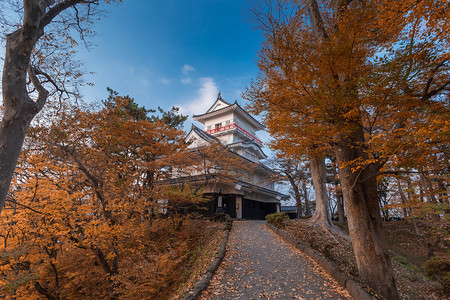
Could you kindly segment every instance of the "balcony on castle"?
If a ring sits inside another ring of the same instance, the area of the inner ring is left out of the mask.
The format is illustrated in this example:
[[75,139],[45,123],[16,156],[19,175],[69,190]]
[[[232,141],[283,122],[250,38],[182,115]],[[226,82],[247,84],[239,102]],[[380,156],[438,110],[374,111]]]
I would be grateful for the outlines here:
[[208,134],[215,135],[219,133],[222,133],[234,130],[236,130],[240,133],[244,135],[248,138],[252,140],[261,146],[263,145],[262,141],[252,134],[243,128],[239,124],[235,123],[234,123],[211,129],[206,131]]

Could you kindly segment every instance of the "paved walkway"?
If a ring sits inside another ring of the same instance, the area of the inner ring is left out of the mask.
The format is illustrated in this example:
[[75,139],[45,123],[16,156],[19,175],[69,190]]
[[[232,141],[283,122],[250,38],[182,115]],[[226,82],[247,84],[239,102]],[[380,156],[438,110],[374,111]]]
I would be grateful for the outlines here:
[[227,245],[227,252],[221,265],[212,279],[209,287],[202,295],[201,299],[327,299],[352,299],[347,293],[313,261],[304,255],[295,248],[286,243],[267,228],[264,221],[235,221]]

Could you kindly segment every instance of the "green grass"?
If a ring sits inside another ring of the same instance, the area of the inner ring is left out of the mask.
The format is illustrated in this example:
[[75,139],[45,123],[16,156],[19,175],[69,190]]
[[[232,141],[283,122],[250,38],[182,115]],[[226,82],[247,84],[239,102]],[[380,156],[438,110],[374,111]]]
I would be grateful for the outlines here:
[[396,256],[392,258],[394,259],[393,260],[404,266],[404,267],[408,269],[416,272],[420,272],[419,269],[405,258],[401,256]]

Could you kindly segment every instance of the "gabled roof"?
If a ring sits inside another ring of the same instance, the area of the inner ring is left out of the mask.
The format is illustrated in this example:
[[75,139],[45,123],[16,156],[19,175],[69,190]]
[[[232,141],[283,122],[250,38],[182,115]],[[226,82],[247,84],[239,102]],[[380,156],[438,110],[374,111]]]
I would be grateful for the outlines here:
[[254,127],[256,131],[265,129],[265,126],[259,122],[252,116],[247,112],[236,102],[232,104],[222,99],[219,92],[216,102],[210,107],[206,113],[199,115],[193,115],[193,119],[200,122],[200,123],[204,124],[204,120],[220,115],[227,112],[233,112],[235,111],[248,121],[248,123]]
[[207,110],[207,113],[220,109],[225,108],[223,107],[231,106],[232,104],[226,101],[221,97],[221,93],[219,92],[216,100],[212,106]]
[[[199,128],[193,124],[190,131],[187,135],[185,139],[187,143],[192,137],[196,136],[209,143],[212,142],[218,143],[227,149],[234,155],[236,155],[245,160],[262,168],[263,170],[268,171],[272,173],[276,173],[276,172],[262,163],[260,162],[255,162],[243,156],[242,156],[235,152],[230,150],[230,145],[236,145],[241,143],[235,143],[227,145],[226,146],[221,143],[219,139],[207,133]],[[250,147],[250,144],[254,144],[257,148],[261,149],[260,146],[253,142],[243,142],[243,144],[248,144]]]
[[192,125],[190,132],[187,135],[185,139],[185,141],[189,141],[193,136],[197,136],[207,142],[219,142],[220,144],[220,141],[215,137],[202,130],[193,124]]
[[227,145],[228,148],[237,148],[235,147],[251,148],[260,155],[260,158],[263,159],[267,158],[267,155],[264,153],[259,145],[253,141],[242,141],[244,142],[240,142],[232,143]]

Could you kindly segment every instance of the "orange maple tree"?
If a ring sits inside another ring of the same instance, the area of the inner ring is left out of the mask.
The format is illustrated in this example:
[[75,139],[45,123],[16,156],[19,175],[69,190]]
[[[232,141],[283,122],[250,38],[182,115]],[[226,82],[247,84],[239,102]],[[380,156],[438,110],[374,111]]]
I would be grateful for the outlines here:
[[[382,2],[374,1],[309,1],[265,1],[266,5],[256,12],[256,17],[266,36],[266,41],[261,51],[259,63],[261,74],[253,83],[246,93],[255,113],[264,113],[266,123],[275,140],[273,147],[293,156],[298,152],[307,153],[318,150],[334,154],[339,167],[339,173],[354,251],[361,277],[382,295],[390,299],[398,299],[394,277],[382,228],[377,191],[377,176],[384,172],[383,168],[389,160],[403,157],[406,148],[412,154],[417,146],[423,151],[448,143],[448,122],[449,55],[448,50],[448,31],[444,32],[438,25],[447,20],[444,29],[448,27],[448,8],[441,1],[424,1],[417,5],[415,1]],[[434,121],[442,127],[437,133],[427,129]],[[424,13],[430,5],[437,9]],[[422,129],[422,139],[418,135],[417,127]]]
[[[152,216],[168,205],[158,200],[166,199],[171,203],[182,199],[192,204],[203,201],[201,193],[194,194],[190,189],[172,190],[160,183],[172,176],[170,166],[175,162],[183,160],[183,152],[186,148],[183,131],[155,118],[151,120],[143,114],[136,114],[139,109],[129,97],[114,96],[101,110],[83,109],[76,107],[64,109],[52,123],[34,127],[31,131],[27,149],[24,153],[15,179],[13,192],[8,199],[1,226],[7,234],[3,235],[1,277],[5,291],[19,297],[35,297],[37,292],[51,299],[74,297],[104,297],[115,298],[124,293],[126,288],[146,278],[135,277],[137,271],[125,264],[132,257],[149,255],[148,265],[156,258],[150,249],[146,249],[146,236],[152,227]],[[136,268],[145,267],[141,262]],[[155,287],[150,285],[147,292]]]

